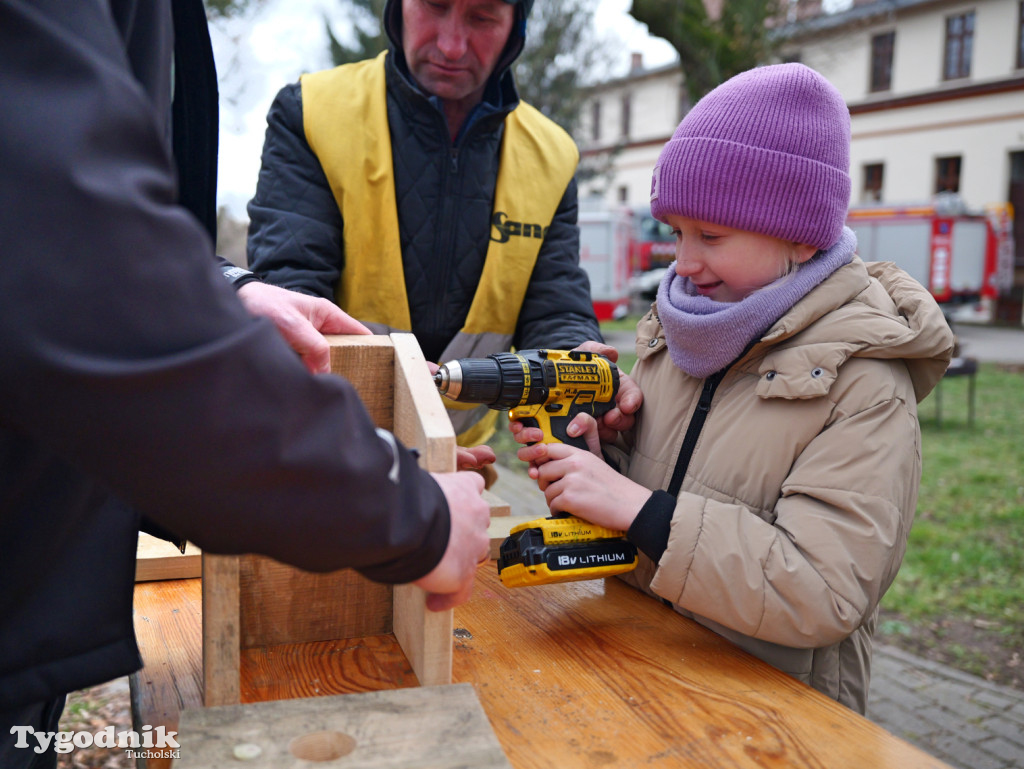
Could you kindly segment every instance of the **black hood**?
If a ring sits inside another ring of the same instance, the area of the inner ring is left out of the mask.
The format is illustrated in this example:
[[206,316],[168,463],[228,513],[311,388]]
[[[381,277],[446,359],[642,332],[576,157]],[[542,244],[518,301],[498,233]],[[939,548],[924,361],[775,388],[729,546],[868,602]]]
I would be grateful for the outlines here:
[[[512,29],[504,51],[499,58],[488,84],[499,82],[522,51],[525,43],[526,22],[533,4],[534,0],[504,0],[514,5],[515,16]],[[401,71],[408,74],[402,46],[402,13],[401,0],[386,0],[383,15],[383,25],[391,44],[391,50]]]

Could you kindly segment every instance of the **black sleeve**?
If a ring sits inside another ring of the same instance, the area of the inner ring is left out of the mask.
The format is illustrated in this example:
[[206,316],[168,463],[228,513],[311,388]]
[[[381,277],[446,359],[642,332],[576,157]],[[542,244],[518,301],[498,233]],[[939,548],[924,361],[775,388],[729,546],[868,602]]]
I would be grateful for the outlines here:
[[[194,217],[177,204],[173,169],[153,106],[131,74],[118,33],[102,3],[66,3],[59,0],[0,0],[0,104],[5,105],[0,151],[0,427],[59,456],[160,523],[214,553],[259,552],[313,571],[353,566],[372,578],[389,582],[411,581],[430,571],[442,557],[449,534],[448,509],[440,488],[407,451],[380,437],[351,386],[340,377],[310,375],[269,322],[249,316],[217,269],[209,236]],[[0,520],[18,505],[0,488]],[[13,457],[0,457],[10,470]]]
[[544,240],[521,308],[514,339],[515,346],[519,349],[543,348],[570,349],[587,340],[603,341],[593,308],[588,277],[579,263],[579,241],[577,187],[574,178],[568,185]]
[[344,262],[341,214],[319,161],[305,138],[300,84],[285,86],[277,95],[268,113],[265,139],[256,193],[247,208],[250,220],[248,240],[248,261],[250,268],[266,282],[332,300]]
[[670,533],[671,521],[674,513],[676,501],[671,495],[664,491],[656,490],[651,495],[634,520],[627,533],[627,539],[635,545],[656,564],[667,548]]

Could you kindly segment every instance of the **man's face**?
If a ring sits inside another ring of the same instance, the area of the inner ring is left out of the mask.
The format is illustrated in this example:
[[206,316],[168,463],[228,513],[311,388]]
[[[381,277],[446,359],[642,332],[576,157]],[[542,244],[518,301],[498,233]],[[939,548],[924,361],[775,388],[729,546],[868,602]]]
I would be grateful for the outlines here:
[[421,88],[445,101],[459,102],[468,107],[480,102],[486,84],[509,37],[514,19],[514,7],[502,0],[402,0],[402,46],[411,74]]

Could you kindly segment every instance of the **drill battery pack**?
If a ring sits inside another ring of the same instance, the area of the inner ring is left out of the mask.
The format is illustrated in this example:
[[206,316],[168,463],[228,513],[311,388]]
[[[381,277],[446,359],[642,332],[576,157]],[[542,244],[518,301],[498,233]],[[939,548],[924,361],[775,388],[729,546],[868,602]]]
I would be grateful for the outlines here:
[[622,536],[622,532],[604,528],[571,516],[537,519],[514,527],[500,547],[497,565],[500,580],[507,587],[531,586],[612,576],[633,570],[638,563],[637,548]]

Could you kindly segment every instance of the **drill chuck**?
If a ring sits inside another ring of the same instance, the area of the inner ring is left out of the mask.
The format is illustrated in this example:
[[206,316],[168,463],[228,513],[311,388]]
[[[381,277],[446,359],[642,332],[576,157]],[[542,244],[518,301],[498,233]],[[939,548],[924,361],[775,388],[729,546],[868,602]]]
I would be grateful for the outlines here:
[[483,404],[495,409],[510,409],[525,403],[543,403],[549,394],[544,379],[552,379],[554,370],[546,370],[541,361],[531,361],[513,353],[500,353],[481,358],[464,358],[441,365],[434,377],[434,381],[442,395],[457,401]]

